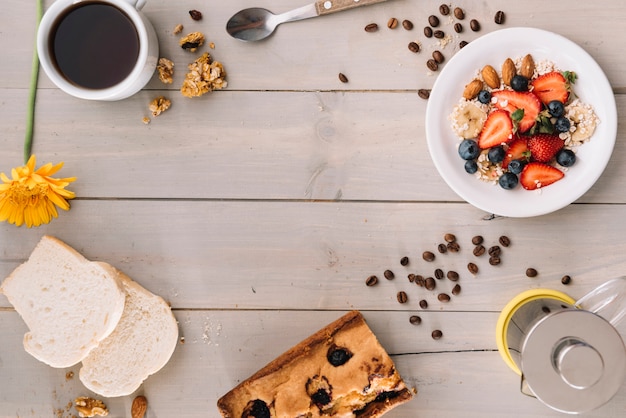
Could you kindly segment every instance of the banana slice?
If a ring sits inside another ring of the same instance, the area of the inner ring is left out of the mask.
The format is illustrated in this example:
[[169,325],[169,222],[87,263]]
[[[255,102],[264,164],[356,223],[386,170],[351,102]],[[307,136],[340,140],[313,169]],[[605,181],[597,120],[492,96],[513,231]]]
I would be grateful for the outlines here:
[[469,139],[472,138],[476,138],[482,129],[488,113],[472,101],[461,100],[455,108],[449,118],[452,123],[452,130],[461,138]]
[[574,143],[582,143],[587,141],[593,134],[600,121],[594,111],[592,106],[581,102],[580,100],[576,99],[567,107],[565,116],[570,119],[573,130],[571,132],[571,141]]

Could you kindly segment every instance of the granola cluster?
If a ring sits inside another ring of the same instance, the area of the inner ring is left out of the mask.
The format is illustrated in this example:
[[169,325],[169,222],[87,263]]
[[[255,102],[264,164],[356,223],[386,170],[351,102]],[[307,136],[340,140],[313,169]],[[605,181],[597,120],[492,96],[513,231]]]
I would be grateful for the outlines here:
[[102,401],[94,399],[87,397],[79,397],[75,399],[75,407],[78,412],[80,417],[88,417],[103,416],[107,416],[109,412],[106,406]]
[[171,101],[163,96],[159,96],[152,101],[149,106],[149,110],[151,111],[153,116],[159,116],[163,112],[167,110],[171,105]]
[[160,58],[158,62],[157,68],[160,81],[165,84],[169,84],[173,83],[174,63],[170,60],[166,58]]
[[221,62],[212,60],[207,51],[204,54],[192,63],[188,65],[189,72],[187,73],[180,92],[185,96],[190,98],[197,97],[214,90],[219,90],[227,87],[226,73]]
[[200,32],[192,32],[183,37],[179,40],[179,44],[182,48],[191,52],[196,52],[197,48],[203,45],[205,40],[204,35]]

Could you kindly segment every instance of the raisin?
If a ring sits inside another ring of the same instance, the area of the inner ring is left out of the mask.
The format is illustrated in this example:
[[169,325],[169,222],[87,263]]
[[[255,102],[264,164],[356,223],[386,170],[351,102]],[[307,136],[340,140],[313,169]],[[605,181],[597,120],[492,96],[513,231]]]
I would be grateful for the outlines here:
[[352,357],[352,353],[348,350],[344,348],[338,347],[331,347],[328,352],[327,358],[331,365],[336,367],[340,366],[344,364]]
[[242,413],[241,418],[270,418],[270,412],[269,408],[265,402],[261,400],[257,399],[252,401],[248,402]]
[[330,393],[329,393],[324,389],[319,389],[318,391],[314,393],[311,397],[312,401],[319,407],[322,407],[330,403],[332,399]]
[[186,42],[181,45],[181,47],[184,49],[192,49],[197,48],[201,45],[197,42]]

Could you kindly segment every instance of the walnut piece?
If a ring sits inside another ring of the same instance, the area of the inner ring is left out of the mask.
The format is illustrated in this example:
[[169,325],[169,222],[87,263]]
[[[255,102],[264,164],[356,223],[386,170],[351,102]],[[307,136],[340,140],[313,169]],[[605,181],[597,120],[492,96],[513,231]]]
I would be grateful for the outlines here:
[[163,96],[159,96],[152,101],[149,106],[149,110],[151,111],[153,116],[159,116],[163,112],[167,110],[171,105],[171,101]]
[[87,397],[79,397],[74,400],[76,410],[78,411],[80,417],[88,417],[103,416],[107,416],[109,412],[106,406],[102,401],[94,399]]
[[160,81],[166,84],[170,84],[173,82],[174,64],[171,60],[163,57],[159,59],[157,67],[158,72]]
[[191,52],[195,52],[199,46],[203,46],[205,38],[201,32],[192,32],[183,37],[179,41],[179,43],[182,48]]
[[131,418],[143,418],[147,410],[147,400],[144,396],[140,395],[135,398],[132,403],[131,410]]
[[187,73],[180,92],[185,96],[190,98],[197,97],[214,90],[219,90],[227,87],[226,72],[222,64],[217,61],[212,61],[209,54],[206,51],[202,56],[192,63],[188,65],[189,72]]

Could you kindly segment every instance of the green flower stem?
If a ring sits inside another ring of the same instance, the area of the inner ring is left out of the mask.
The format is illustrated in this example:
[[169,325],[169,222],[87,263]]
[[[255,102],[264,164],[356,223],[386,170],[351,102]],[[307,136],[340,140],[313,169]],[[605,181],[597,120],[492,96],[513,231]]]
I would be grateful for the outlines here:
[[35,112],[35,106],[39,73],[39,59],[37,51],[37,42],[36,42],[39,23],[43,15],[43,0],[36,0],[36,22],[35,41],[32,64],[29,92],[26,124],[24,146],[24,159],[25,165],[31,155],[33,138]]

